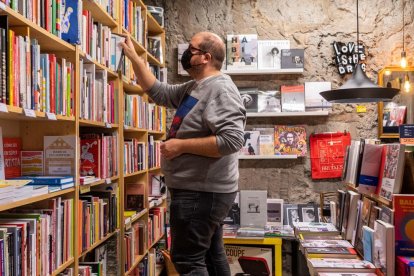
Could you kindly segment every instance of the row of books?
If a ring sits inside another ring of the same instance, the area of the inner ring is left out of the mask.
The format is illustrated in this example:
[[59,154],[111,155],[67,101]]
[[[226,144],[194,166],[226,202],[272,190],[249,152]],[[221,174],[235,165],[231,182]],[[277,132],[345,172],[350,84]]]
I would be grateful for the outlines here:
[[164,63],[163,49],[162,46],[162,40],[160,36],[148,36],[147,39],[148,40],[147,47],[147,51],[162,64]]
[[239,88],[239,90],[242,100],[247,112],[257,113],[266,112],[298,112],[313,111],[330,110],[333,105],[321,97],[319,93],[323,91],[331,90],[331,82],[305,82],[305,85],[280,85],[280,91],[276,90],[272,91],[259,91],[258,88]]
[[144,21],[143,17],[145,16],[145,11],[140,5],[135,2],[125,0],[121,2],[121,10],[125,10],[125,13],[122,13],[121,18],[122,26],[130,33],[132,37],[145,47],[146,40],[145,39],[145,30]]
[[103,190],[101,191],[94,191],[80,196],[79,211],[81,222],[78,227],[82,238],[79,241],[79,253],[88,249],[92,245],[102,239],[110,233],[114,232],[117,227],[118,220],[117,211],[118,210],[116,192]]
[[80,106],[80,118],[99,122],[110,123],[108,124],[115,123],[117,119],[117,97],[114,81],[108,81],[107,70],[98,70],[94,64],[81,61],[80,64],[80,76],[81,82],[80,97],[81,101]]
[[149,69],[151,72],[156,78],[158,80],[163,83],[166,83],[167,81],[167,71],[168,71],[166,67],[164,67],[162,68],[156,65],[153,65],[149,64]]
[[144,255],[146,251],[147,247],[146,246],[148,237],[147,234],[147,225],[140,220],[132,225],[131,229],[125,232],[124,240],[126,247],[125,270],[128,271],[132,266],[135,262],[138,257]]
[[[74,86],[75,77],[73,64],[64,58],[59,58],[54,54],[40,54],[40,46],[37,40],[31,39],[27,36],[19,36],[13,30],[1,29],[1,41],[0,45],[3,45],[3,61],[0,67],[2,79],[1,84],[1,103],[23,108],[69,116],[73,116],[75,112],[74,95]],[[6,52],[6,44],[9,50]]]
[[157,256],[154,248],[151,248],[148,253],[142,260],[138,265],[137,267],[132,270],[129,274],[129,275],[138,276],[146,276],[159,275],[161,271],[158,271],[157,264],[158,257]]
[[63,199],[59,197],[49,200],[44,209],[19,210],[18,213],[2,213],[0,217],[0,269],[3,275],[49,275],[61,265],[73,257],[73,248],[72,244],[74,235],[73,231],[74,205],[73,199]]
[[162,141],[157,140],[156,141],[154,136],[152,135],[148,135],[148,168],[157,168],[161,166],[161,145]]
[[167,209],[164,207],[154,207],[149,210],[148,223],[148,248],[150,248],[154,243],[156,241],[161,238],[165,234],[166,214]]
[[277,125],[272,128],[254,128],[250,131],[245,131],[244,138],[244,143],[242,149],[240,150],[240,154],[245,155],[289,155],[306,156],[307,152],[307,141],[306,130],[304,126],[297,126]]
[[81,143],[80,172],[81,176],[93,176],[99,179],[106,179],[118,175],[118,166],[119,162],[118,151],[118,137],[117,133],[105,134],[100,134],[92,133],[90,134],[82,134],[80,142]]
[[163,113],[165,109],[152,103],[145,102],[141,96],[135,95],[131,95],[125,94],[124,99],[125,103],[124,118],[124,125],[128,127],[132,127],[136,128],[152,130],[153,131],[162,131],[164,128],[164,120]]
[[[405,164],[405,146],[399,143],[383,144],[379,144],[375,141],[361,139],[363,140],[353,140],[347,151],[347,155],[345,161],[344,182],[358,188],[358,191],[365,194],[375,194],[389,201],[392,200],[392,195],[402,191],[402,187]],[[407,181],[407,185],[413,181]]]
[[124,144],[124,173],[127,174],[147,169],[146,146],[145,142],[140,142],[135,138],[133,139],[125,139]]

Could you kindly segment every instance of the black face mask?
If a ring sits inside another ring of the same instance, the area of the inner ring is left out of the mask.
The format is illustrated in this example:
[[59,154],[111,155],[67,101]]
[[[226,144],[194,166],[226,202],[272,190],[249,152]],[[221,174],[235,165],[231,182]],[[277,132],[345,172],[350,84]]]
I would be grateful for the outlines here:
[[191,64],[191,58],[195,55],[201,55],[205,53],[201,53],[193,54],[190,49],[186,49],[183,53],[182,57],[181,58],[181,64],[184,70],[188,70],[196,66],[203,65],[203,63],[198,64],[194,65]]

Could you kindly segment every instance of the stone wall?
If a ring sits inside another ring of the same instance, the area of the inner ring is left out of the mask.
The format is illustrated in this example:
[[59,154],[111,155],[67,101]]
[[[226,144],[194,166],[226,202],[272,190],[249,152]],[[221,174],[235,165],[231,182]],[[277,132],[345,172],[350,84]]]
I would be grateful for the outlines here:
[[[235,83],[240,87],[257,87],[270,90],[278,89],[281,84],[298,84],[307,81],[331,81],[334,88],[340,86],[344,81],[332,64],[332,42],[337,41],[345,42],[356,41],[356,0],[282,0],[277,1],[261,0],[202,0],[182,1],[156,0],[148,3],[165,7],[165,19],[167,42],[167,61],[169,83],[181,83],[189,79],[177,75],[177,44],[189,41],[196,32],[208,30],[216,33],[224,38],[226,34],[236,33],[257,33],[260,39],[290,39],[291,48],[305,48],[305,71],[303,75],[233,77]],[[304,202],[317,200],[318,192],[336,190],[341,185],[337,181],[315,182],[310,179],[310,158],[293,160],[278,160],[240,161],[240,189],[267,189],[270,197],[279,197],[288,202]],[[360,26],[360,39],[366,44],[368,76],[375,80],[378,70],[387,65],[398,65],[402,46],[402,0],[361,0],[359,4]],[[377,109],[375,104],[368,104],[366,114],[357,114],[354,105],[334,105],[333,111],[328,118],[315,118],[249,119],[247,128],[258,127],[271,127],[275,124],[306,124],[308,133],[327,131],[349,131],[353,138],[374,138],[377,134]],[[414,1],[406,0],[406,46],[410,64],[414,64]]]

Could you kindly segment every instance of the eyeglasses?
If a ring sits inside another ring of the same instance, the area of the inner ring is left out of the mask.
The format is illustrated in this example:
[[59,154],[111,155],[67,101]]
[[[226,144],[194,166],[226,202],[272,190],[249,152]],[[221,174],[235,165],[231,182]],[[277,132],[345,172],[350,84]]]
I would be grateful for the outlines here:
[[197,51],[202,53],[203,54],[209,53],[208,52],[198,48],[194,47],[191,45],[190,44],[188,49],[193,53],[193,51]]

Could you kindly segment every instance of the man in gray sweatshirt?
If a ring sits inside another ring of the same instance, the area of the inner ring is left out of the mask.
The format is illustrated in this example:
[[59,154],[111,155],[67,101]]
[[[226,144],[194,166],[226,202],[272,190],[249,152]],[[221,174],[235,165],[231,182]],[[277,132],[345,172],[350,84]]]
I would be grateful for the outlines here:
[[181,63],[193,80],[180,85],[169,85],[158,81],[148,70],[144,61],[138,56],[130,39],[127,36],[125,43],[121,43],[125,54],[131,60],[139,84],[158,105],[177,109],[165,142],[161,145],[162,169],[171,195],[170,212],[170,220],[172,244],[171,251],[173,262],[180,275],[231,275],[224,250],[222,238],[222,224],[235,198],[238,187],[238,153],[244,143],[244,129],[246,114],[237,88],[230,77],[220,72],[225,55],[225,44],[216,34],[201,31],[192,37],[189,47],[183,54]]

